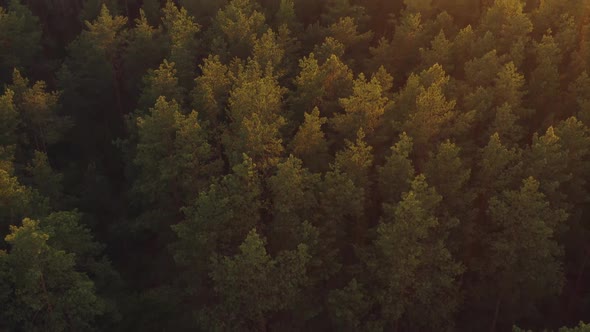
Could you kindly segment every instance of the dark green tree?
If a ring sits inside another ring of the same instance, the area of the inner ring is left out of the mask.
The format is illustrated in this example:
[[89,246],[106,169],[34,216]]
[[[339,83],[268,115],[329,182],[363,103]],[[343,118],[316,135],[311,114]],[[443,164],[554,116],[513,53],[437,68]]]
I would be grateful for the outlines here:
[[231,0],[225,7],[218,11],[214,18],[212,26],[209,31],[211,42],[211,48],[214,55],[219,55],[223,62],[228,62],[235,57],[245,59],[252,53],[255,42],[267,29],[264,14],[260,11],[257,3],[251,0]]
[[200,31],[200,26],[195,21],[194,17],[190,16],[184,7],[179,8],[171,1],[167,1],[163,9],[163,14],[162,23],[170,44],[170,49],[167,57],[169,61],[175,63],[178,73],[180,85],[188,89],[194,77],[196,68],[196,55],[198,48],[198,42],[196,34]]
[[380,305],[381,315],[387,329],[447,329],[453,326],[452,316],[460,303],[457,279],[463,271],[462,266],[454,260],[445,243],[447,227],[439,222],[434,213],[442,198],[434,189],[429,187],[424,176],[418,176],[412,183],[412,189],[403,195],[402,200],[397,204],[385,204],[383,216],[377,229],[377,236],[374,242],[374,256],[367,264],[375,280],[375,294],[373,295]]
[[309,169],[313,171],[317,171],[324,170],[330,159],[330,156],[328,152],[328,146],[322,126],[327,123],[327,119],[323,117],[320,117],[320,111],[316,106],[311,113],[305,113],[305,119],[299,128],[291,143],[291,150],[294,155],[300,158]]
[[563,282],[563,270],[560,261],[563,250],[556,240],[558,227],[567,217],[565,211],[551,206],[540,190],[539,182],[532,178],[524,180],[521,189],[517,191],[508,190],[490,200],[488,212],[489,217],[496,227],[496,231],[489,236],[488,248],[490,261],[486,264],[485,272],[490,281],[489,290],[495,299],[491,324],[493,329],[503,323],[509,322],[521,315],[525,315],[542,299],[560,292]]
[[24,5],[18,0],[10,0],[7,7],[0,6],[0,45],[3,45],[0,49],[0,80],[7,80],[12,72],[15,68],[26,71],[30,71],[41,53],[41,42],[42,32],[39,19],[33,15],[29,8]]
[[2,322],[8,328],[23,328],[31,331],[78,329],[92,330],[95,326],[96,319],[104,312],[104,301],[96,295],[94,285],[87,275],[76,270],[76,255],[53,246],[49,243],[50,235],[40,227],[39,222],[29,219],[24,219],[21,227],[11,226],[11,234],[6,237],[11,249],[7,252],[0,252],[0,273],[2,284],[0,299],[3,309],[1,316]]
[[306,267],[310,259],[306,245],[299,245],[295,250],[283,252],[274,258],[267,253],[264,241],[256,231],[252,230],[241,245],[237,254],[229,257],[213,258],[210,275],[214,285],[214,291],[219,302],[201,315],[202,319],[209,322],[205,326],[214,329],[236,328],[246,331],[256,331],[265,330],[273,315],[290,309],[298,296],[301,288],[307,282]]

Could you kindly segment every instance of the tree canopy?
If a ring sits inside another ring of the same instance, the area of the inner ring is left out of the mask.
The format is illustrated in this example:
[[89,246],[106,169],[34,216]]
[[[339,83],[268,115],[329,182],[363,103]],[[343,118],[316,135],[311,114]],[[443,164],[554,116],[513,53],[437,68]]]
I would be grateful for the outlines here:
[[590,307],[590,3],[586,0],[105,0],[0,0],[0,331],[511,331],[589,331]]

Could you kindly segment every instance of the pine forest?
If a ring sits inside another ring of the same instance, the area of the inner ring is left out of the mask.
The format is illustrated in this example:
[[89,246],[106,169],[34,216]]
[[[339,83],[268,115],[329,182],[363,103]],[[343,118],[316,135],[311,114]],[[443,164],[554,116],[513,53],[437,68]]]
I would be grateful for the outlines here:
[[281,332],[312,331],[423,332],[437,331],[590,332],[590,0],[0,0],[0,331],[240,331]]

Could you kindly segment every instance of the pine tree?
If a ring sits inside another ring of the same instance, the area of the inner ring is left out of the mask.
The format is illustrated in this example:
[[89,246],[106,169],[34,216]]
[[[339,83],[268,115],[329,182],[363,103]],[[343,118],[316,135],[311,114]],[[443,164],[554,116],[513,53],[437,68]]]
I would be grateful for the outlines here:
[[385,92],[380,82],[377,78],[373,78],[369,81],[365,78],[364,74],[360,74],[357,80],[354,80],[353,93],[350,97],[341,99],[340,103],[344,109],[345,113],[339,113],[335,115],[332,121],[336,131],[344,138],[351,139],[361,128],[370,137],[378,129],[381,124],[382,117],[389,102],[388,98],[384,96]]
[[244,156],[244,162],[234,167],[233,172],[212,183],[208,189],[202,191],[193,203],[187,206],[183,211],[187,219],[172,227],[178,236],[178,240],[174,245],[174,259],[181,265],[199,272],[199,278],[195,278],[192,286],[198,286],[205,268],[208,266],[209,260],[214,254],[223,255],[231,255],[251,230],[260,226],[262,202],[261,196],[262,192],[261,180],[256,170],[256,166],[249,157]]
[[436,153],[432,153],[424,168],[424,174],[429,180],[429,182],[444,199],[441,205],[445,208],[447,216],[452,216],[461,217],[462,221],[467,221],[471,216],[472,204],[474,196],[468,187],[471,174],[471,169],[465,163],[460,154],[460,148],[456,145],[447,140],[439,145]]
[[421,63],[421,67],[425,69],[429,68],[436,64],[440,64],[446,72],[451,73],[454,71],[454,65],[452,60],[453,56],[453,42],[448,39],[445,35],[444,31],[441,30],[439,34],[432,40],[430,48],[420,48]]
[[161,96],[171,101],[173,100],[182,105],[184,104],[185,94],[185,90],[179,85],[178,71],[175,64],[164,60],[157,70],[149,70],[143,79],[143,86],[141,94],[138,101],[138,106],[140,113],[144,112],[154,105]]
[[344,59],[349,59],[352,66],[364,60],[363,55],[364,51],[369,47],[369,44],[372,39],[373,35],[372,31],[360,32],[357,21],[350,17],[340,17],[338,21],[330,25],[327,29],[326,33],[328,38],[332,38],[342,44],[345,52]]
[[431,38],[427,34],[420,14],[408,11],[404,11],[396,23],[395,32],[391,41],[384,38],[380,40],[378,46],[370,49],[372,57],[369,63],[369,69],[374,70],[383,65],[387,71],[395,77],[401,77],[406,75],[411,71],[410,69],[415,67],[420,58],[419,48],[426,47]]
[[320,209],[317,219],[317,226],[320,231],[320,238],[322,239],[319,256],[323,259],[323,266],[320,274],[323,280],[330,278],[340,270],[344,261],[350,261],[354,255],[354,246],[363,241],[367,230],[365,207],[367,194],[364,188],[356,185],[355,181],[361,182],[366,171],[366,166],[371,164],[371,160],[363,160],[361,156],[373,157],[364,153],[368,151],[364,149],[359,151],[356,158],[347,165],[344,165],[350,173],[346,173],[339,166],[333,166],[333,169],[326,173],[321,184],[319,194],[319,203]]
[[330,36],[327,36],[321,44],[316,44],[313,50],[313,54],[316,55],[319,62],[323,63],[328,60],[331,56],[335,56],[340,59],[344,59],[346,49],[345,45],[341,42]]
[[263,170],[276,164],[284,150],[280,130],[287,122],[281,113],[282,109],[284,89],[280,87],[275,77],[270,72],[264,72],[255,64],[251,63],[238,74],[238,81],[231,92],[228,105],[231,122],[228,129],[223,138],[223,144],[231,165],[241,164],[241,158],[244,153],[251,157],[258,166]]
[[284,71],[285,51],[280,44],[278,38],[279,36],[271,29],[270,29],[254,42],[252,54],[253,60],[257,62],[261,68],[271,67],[274,73],[282,76],[286,75]]
[[453,39],[452,48],[452,52],[455,57],[455,67],[458,71],[458,73],[461,73],[460,69],[461,69],[467,61],[471,60],[474,56],[474,52],[473,48],[475,43],[476,34],[471,25],[467,25],[467,26],[461,29]]
[[322,129],[322,125],[326,124],[328,120],[324,117],[320,117],[320,111],[316,106],[311,113],[305,113],[305,119],[299,128],[291,143],[291,150],[294,155],[300,158],[309,169],[317,172],[325,169],[330,157],[328,153],[328,144],[326,140],[325,135]]
[[373,163],[372,147],[366,143],[364,130],[359,128],[355,142],[345,140],[346,148],[336,153],[335,160],[333,166],[335,170],[345,173],[353,182],[358,188],[362,188],[368,190],[370,186],[370,181],[369,176]]
[[11,234],[6,237],[6,241],[10,244],[10,252],[0,252],[0,273],[5,287],[0,294],[0,302],[4,308],[1,315],[3,323],[14,328],[20,327],[30,330],[64,330],[68,328],[79,329],[92,329],[95,325],[95,321],[104,311],[104,301],[96,296],[93,282],[83,273],[76,271],[75,255],[56,248],[49,244],[49,234],[41,229],[38,222],[30,219],[24,219],[20,227],[11,226]]
[[490,200],[488,213],[497,230],[489,236],[489,262],[486,267],[487,276],[493,284],[490,295],[496,298],[493,316],[492,329],[504,322],[510,322],[524,314],[522,304],[534,305],[544,298],[560,291],[563,284],[563,273],[560,261],[563,250],[556,240],[557,230],[567,217],[565,211],[552,207],[540,191],[539,182],[532,178],[524,180],[520,191],[506,191]]
[[482,34],[487,32],[491,33],[495,41],[495,47],[500,55],[507,54],[517,67],[521,65],[525,59],[524,48],[530,37],[528,35],[532,32],[533,26],[530,20],[524,11],[524,5],[522,1],[518,0],[501,0],[495,2],[482,16],[479,28]]
[[127,20],[120,16],[112,16],[106,6],[103,6],[99,17],[94,22],[86,22],[86,28],[68,47],[69,54],[57,74],[59,88],[63,91],[61,100],[65,113],[71,117],[75,124],[72,134],[72,148],[78,150],[81,155],[81,163],[91,160],[100,164],[111,161],[115,151],[112,140],[122,128],[122,105],[118,73],[119,49],[123,42],[123,30]]
[[0,7],[0,45],[4,45],[0,48],[0,79],[7,79],[11,73],[15,68],[28,71],[31,69],[41,52],[41,42],[42,32],[40,23],[38,18],[32,14],[29,8],[25,6],[18,0],[9,0],[7,9]]
[[494,86],[496,101],[496,105],[500,106],[505,103],[509,104],[513,107],[522,107],[522,100],[526,92],[524,88],[525,80],[524,76],[518,70],[514,63],[509,62],[499,71],[494,81]]
[[36,198],[33,191],[20,183],[13,173],[12,167],[12,163],[10,163],[2,168],[11,168],[9,169],[0,169],[0,218],[1,222],[0,227],[0,235],[5,235],[8,226],[15,224],[22,218],[27,215],[33,215],[38,216],[44,212],[35,205]]
[[477,187],[484,198],[486,202],[491,197],[499,194],[506,189],[516,189],[522,176],[523,168],[523,151],[515,147],[510,148],[503,144],[502,140],[498,134],[494,134],[489,139],[488,143],[480,152],[480,159],[478,163],[478,170],[474,176],[477,182]]
[[193,107],[198,110],[203,117],[212,124],[221,124],[225,118],[225,110],[229,97],[229,93],[232,86],[232,82],[230,78],[229,68],[225,65],[221,63],[219,56],[208,56],[200,67],[202,74],[195,79],[195,87],[191,93]]
[[480,87],[487,87],[493,84],[496,77],[501,70],[501,59],[499,58],[496,50],[492,50],[484,55],[465,62],[464,69],[466,82],[471,86]]
[[51,166],[48,159],[47,154],[43,152],[35,151],[33,160],[27,170],[30,173],[34,187],[38,190],[40,194],[46,197],[50,200],[52,206],[57,207],[62,199],[63,191],[63,175],[54,171]]
[[154,21],[149,20],[145,11],[140,8],[140,16],[136,19],[134,28],[130,30],[128,38],[128,43],[123,56],[123,64],[128,85],[127,89],[135,96],[139,95],[141,88],[141,79],[145,76],[149,69],[156,68],[162,61],[166,54],[167,48],[164,41],[164,36],[161,27],[156,28],[151,23]]
[[296,250],[285,252],[273,259],[266,251],[264,241],[254,228],[240,246],[238,254],[228,257],[221,257],[213,259],[210,275],[213,281],[215,293],[220,302],[202,315],[205,320],[211,321],[209,328],[217,329],[236,328],[243,330],[265,330],[273,314],[289,309],[298,296],[300,289],[306,282],[306,267],[310,258],[305,245],[299,245]]
[[554,127],[549,127],[543,136],[534,134],[530,148],[525,155],[526,164],[525,175],[531,176],[540,181],[540,190],[554,206],[559,206],[565,202],[566,196],[561,190],[561,186],[572,179],[572,175],[568,168],[568,164],[563,162],[567,159],[567,150],[565,150],[559,137],[556,134]]
[[343,17],[349,17],[358,23],[363,22],[367,19],[363,6],[352,4],[350,0],[329,0],[326,4],[326,11],[321,15],[321,19],[322,23],[326,26],[336,23]]
[[575,118],[571,117],[557,124],[555,128],[555,134],[559,137],[562,147],[566,153],[566,159],[561,161],[567,164],[567,169],[571,174],[571,180],[563,184],[562,183],[563,191],[567,194],[569,204],[580,204],[590,199],[587,187],[587,180],[589,175],[590,165],[590,128]]
[[547,114],[553,106],[559,104],[560,73],[559,68],[562,58],[561,51],[550,32],[544,35],[540,43],[534,43],[535,48],[536,62],[537,66],[532,72],[529,81],[529,94],[535,97],[532,102],[538,112],[543,115]]
[[[154,210],[160,209],[169,218],[174,218],[180,208],[195,199],[200,191],[207,187],[210,177],[218,174],[219,166],[214,151],[208,143],[206,130],[199,124],[196,111],[184,116],[181,112],[178,104],[174,101],[168,102],[164,97],[160,97],[147,116],[137,117],[138,136],[137,151],[133,161],[139,172],[134,185],[134,190],[139,196],[145,206],[150,206]],[[155,225],[143,225],[149,228],[159,228],[164,220],[144,220]]]
[[368,313],[372,304],[372,300],[363,287],[356,279],[352,279],[345,288],[330,291],[328,298],[328,309],[330,313],[332,324],[342,331],[353,331],[365,327],[363,319]]
[[294,0],[280,0],[279,8],[275,14],[274,19],[276,27],[284,26],[293,32],[300,32],[302,29],[302,24],[298,21],[295,10],[295,4]]
[[218,55],[225,63],[235,57],[242,59],[246,59],[252,52],[255,42],[267,29],[265,22],[265,15],[258,10],[258,5],[250,0],[231,0],[226,6],[217,12],[210,30],[211,48],[214,55]]
[[446,233],[445,228],[435,216],[435,211],[442,198],[435,190],[429,187],[423,176],[418,176],[412,183],[412,189],[403,195],[402,201],[395,205],[385,203],[383,216],[377,230],[377,236],[374,242],[374,260],[369,260],[368,266],[375,279],[375,297],[380,305],[382,318],[386,323],[387,328],[422,329],[447,329],[453,325],[452,316],[459,304],[457,279],[463,270],[460,264],[455,261],[446,247],[445,242]]
[[290,103],[292,106],[293,112],[304,112],[306,113],[312,111],[314,108],[319,106],[322,95],[324,94],[319,62],[314,53],[311,53],[310,55],[299,60],[299,65],[300,71],[294,80],[295,87],[295,91],[291,97],[290,95]]
[[196,35],[200,30],[200,26],[195,21],[194,17],[190,16],[185,8],[177,8],[175,4],[171,1],[167,1],[163,11],[163,15],[162,22],[170,43],[170,50],[167,58],[171,62],[175,64],[178,71],[180,85],[187,89],[194,78],[196,67],[196,54],[198,43]]
[[51,92],[47,91],[47,84],[43,81],[36,82],[31,86],[29,80],[21,76],[19,71],[15,70],[13,74],[12,84],[8,88],[15,92],[14,99],[14,106],[19,114],[20,122],[19,148],[23,151],[29,151],[34,149],[45,151],[52,145],[56,144],[64,137],[67,130],[71,125],[69,118],[60,115],[60,106],[58,101],[59,95],[57,92]]
[[456,116],[454,109],[456,104],[456,100],[448,100],[443,90],[449,81],[449,77],[445,74],[440,65],[435,65],[424,73],[427,79],[430,74],[434,74],[431,85],[426,84],[418,89],[418,93],[415,99],[415,105],[402,127],[414,140],[416,151],[427,151],[430,144],[435,143],[440,140],[449,137],[447,133],[451,132],[451,124]]
[[588,89],[590,82],[590,78],[585,70],[578,76],[576,80],[570,83],[569,90],[570,97],[567,99],[572,101],[572,107],[576,109],[577,113],[577,118],[588,126],[590,123],[590,89]]
[[0,97],[0,133],[0,146],[7,147],[16,145],[18,141],[17,130],[20,123],[19,115],[14,104],[14,91],[7,89]]
[[384,165],[378,168],[379,178],[379,189],[383,202],[391,204],[395,204],[401,200],[402,194],[409,191],[411,182],[415,177],[415,171],[411,156],[413,152],[413,139],[402,132],[397,143],[391,147],[391,155],[387,157]]
[[509,104],[505,104],[495,109],[495,117],[488,130],[489,133],[498,133],[501,139],[509,145],[517,145],[522,139],[525,134],[525,130],[520,124],[520,120],[519,116],[515,114],[515,112]]
[[330,117],[335,113],[341,110],[339,99],[349,97],[352,93],[353,83],[354,81],[353,74],[349,67],[345,64],[335,55],[330,55],[328,59],[324,62],[320,64],[313,53],[306,57],[304,57],[300,62],[301,73],[295,78],[295,90],[290,99],[291,108],[293,115],[296,120],[302,120],[303,112],[307,112],[312,111],[314,107],[318,107],[324,116]]
[[267,182],[272,198],[272,210],[273,221],[270,227],[272,231],[271,235],[269,239],[270,248],[278,248],[284,250],[293,250],[295,245],[303,241],[302,235],[306,222],[314,221],[314,215],[318,207],[318,200],[316,192],[319,190],[320,176],[317,174],[313,174],[303,166],[302,161],[291,155],[289,158],[278,164],[276,174],[269,178]]

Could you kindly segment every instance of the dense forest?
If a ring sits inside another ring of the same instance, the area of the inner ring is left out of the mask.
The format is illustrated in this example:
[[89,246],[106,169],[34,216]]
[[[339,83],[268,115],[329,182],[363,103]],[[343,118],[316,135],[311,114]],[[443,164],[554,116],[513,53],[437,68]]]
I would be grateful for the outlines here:
[[590,290],[590,0],[0,0],[0,331],[590,331]]

